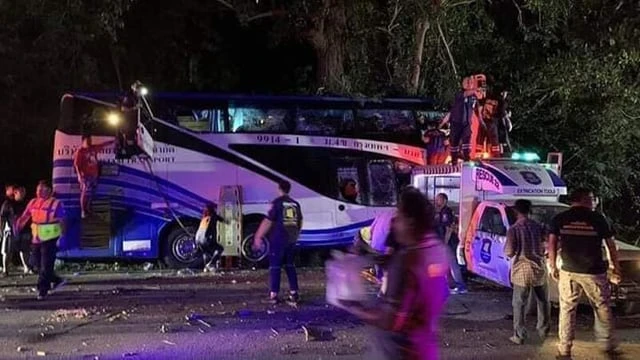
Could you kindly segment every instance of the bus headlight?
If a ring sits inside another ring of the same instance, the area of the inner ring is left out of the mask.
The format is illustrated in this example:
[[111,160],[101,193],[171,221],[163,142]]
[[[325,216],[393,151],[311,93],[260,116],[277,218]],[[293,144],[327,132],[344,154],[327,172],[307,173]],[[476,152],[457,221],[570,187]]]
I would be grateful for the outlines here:
[[110,125],[116,127],[120,124],[121,120],[121,118],[119,114],[115,113],[110,113],[107,115],[107,119],[106,119],[109,124]]

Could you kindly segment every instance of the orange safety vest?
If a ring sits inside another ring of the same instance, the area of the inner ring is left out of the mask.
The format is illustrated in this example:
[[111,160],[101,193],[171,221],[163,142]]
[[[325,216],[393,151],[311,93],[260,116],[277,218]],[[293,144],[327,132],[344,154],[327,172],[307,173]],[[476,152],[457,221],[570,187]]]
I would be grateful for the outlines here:
[[59,221],[55,220],[55,213],[60,203],[57,199],[51,197],[45,200],[39,199],[34,199],[30,209],[31,218],[32,222],[31,227],[33,237],[38,239],[41,241],[48,241],[60,237],[62,228]]

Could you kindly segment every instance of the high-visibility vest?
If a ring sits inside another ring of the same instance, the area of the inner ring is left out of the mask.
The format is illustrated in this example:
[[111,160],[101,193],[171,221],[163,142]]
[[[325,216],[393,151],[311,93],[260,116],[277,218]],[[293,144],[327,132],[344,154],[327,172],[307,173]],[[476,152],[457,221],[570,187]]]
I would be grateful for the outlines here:
[[39,199],[34,199],[30,210],[32,223],[31,226],[33,236],[41,241],[46,241],[55,239],[60,237],[62,232],[61,224],[55,219],[55,213],[60,203],[57,199],[51,197],[45,200]]
[[370,226],[362,228],[359,232],[360,236],[360,237],[364,242],[370,245],[371,241],[371,228]]

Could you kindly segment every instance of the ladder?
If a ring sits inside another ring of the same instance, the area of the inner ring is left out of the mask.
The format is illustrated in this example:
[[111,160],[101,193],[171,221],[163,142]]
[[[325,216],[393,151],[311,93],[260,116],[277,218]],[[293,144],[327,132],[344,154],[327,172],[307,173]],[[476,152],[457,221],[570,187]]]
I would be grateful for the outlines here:
[[111,207],[109,199],[94,199],[92,202],[92,215],[81,220],[81,225],[80,248],[108,248],[110,244],[111,234]]

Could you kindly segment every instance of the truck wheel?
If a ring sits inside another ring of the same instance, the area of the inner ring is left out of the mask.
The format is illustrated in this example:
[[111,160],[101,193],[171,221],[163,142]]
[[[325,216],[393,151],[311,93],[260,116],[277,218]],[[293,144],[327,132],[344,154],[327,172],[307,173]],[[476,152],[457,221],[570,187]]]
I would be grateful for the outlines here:
[[241,251],[243,258],[255,266],[264,266],[267,262],[267,257],[270,249],[270,245],[268,239],[263,239],[263,244],[261,248],[256,251],[252,249],[252,247],[254,240],[254,235],[260,224],[259,222],[251,222],[243,225],[243,239],[241,245]]
[[197,229],[195,225],[185,224],[185,228],[189,233],[185,232],[182,227],[178,226],[174,227],[168,234],[166,239],[163,243],[163,260],[168,267],[173,269],[194,268],[199,268],[203,267],[203,259],[195,241],[195,233]]

